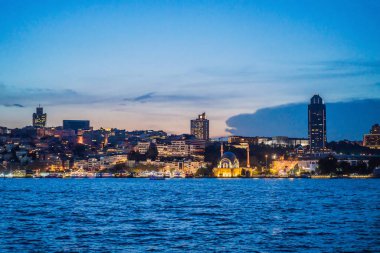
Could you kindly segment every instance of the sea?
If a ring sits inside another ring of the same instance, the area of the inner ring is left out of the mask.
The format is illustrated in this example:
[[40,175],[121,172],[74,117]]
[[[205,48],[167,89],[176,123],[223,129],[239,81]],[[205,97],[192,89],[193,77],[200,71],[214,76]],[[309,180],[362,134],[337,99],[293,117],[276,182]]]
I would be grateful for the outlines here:
[[380,252],[380,179],[174,179],[160,180],[138,179],[0,179],[0,252]]

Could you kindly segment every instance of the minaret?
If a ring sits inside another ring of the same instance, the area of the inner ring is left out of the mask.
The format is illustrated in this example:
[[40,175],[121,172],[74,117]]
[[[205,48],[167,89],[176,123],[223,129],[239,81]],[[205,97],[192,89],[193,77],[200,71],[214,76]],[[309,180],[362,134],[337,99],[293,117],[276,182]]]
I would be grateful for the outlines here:
[[224,153],[223,146],[223,142],[221,142],[221,152],[220,150],[221,154],[221,158],[222,157]]
[[249,145],[248,143],[247,150],[247,167],[250,168],[250,150]]

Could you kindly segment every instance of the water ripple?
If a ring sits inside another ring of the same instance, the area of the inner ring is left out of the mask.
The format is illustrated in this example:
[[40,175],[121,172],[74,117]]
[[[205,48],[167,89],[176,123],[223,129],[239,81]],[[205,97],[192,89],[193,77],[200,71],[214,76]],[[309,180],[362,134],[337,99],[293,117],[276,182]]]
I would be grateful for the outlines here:
[[378,180],[222,180],[211,179],[150,181],[144,179],[54,180],[17,180],[9,179],[0,181],[1,200],[0,205],[0,252],[178,252],[343,252],[380,252],[380,185]]

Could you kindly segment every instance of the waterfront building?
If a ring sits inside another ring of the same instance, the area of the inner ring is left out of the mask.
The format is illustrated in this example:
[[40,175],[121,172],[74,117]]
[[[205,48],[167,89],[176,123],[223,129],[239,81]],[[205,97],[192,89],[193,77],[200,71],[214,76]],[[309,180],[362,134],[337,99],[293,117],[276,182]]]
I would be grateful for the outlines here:
[[298,161],[298,165],[299,169],[304,170],[302,171],[311,172],[309,173],[316,171],[316,170],[318,167],[318,159],[302,159]]
[[198,161],[203,161],[204,157],[205,147],[206,141],[202,140],[193,139],[195,140],[189,140],[174,140],[169,143],[160,143],[156,145],[158,153],[158,157],[161,158],[171,157],[178,158],[185,158],[190,157]]
[[34,113],[33,114],[33,127],[41,128],[46,126],[47,118],[47,114],[45,113],[43,113],[43,107],[40,106],[36,108],[36,112]]
[[194,135],[197,139],[204,140],[209,140],[209,121],[210,120],[206,119],[206,115],[207,114],[203,113],[199,115],[198,114],[198,118],[193,120],[191,120],[191,124],[190,131],[191,135]]
[[237,144],[243,144],[262,145],[266,145],[276,147],[295,147],[300,145],[305,147],[309,145],[309,140],[306,138],[291,138],[284,136],[262,137],[257,137],[259,136],[253,137],[233,136],[229,136],[231,137],[228,137],[228,144],[232,144],[236,147]]
[[372,126],[372,127],[369,134],[365,134],[363,140],[363,146],[373,149],[380,149],[380,125],[378,124],[376,124]]
[[90,121],[88,120],[63,120],[63,129],[66,130],[75,130],[76,132],[79,130],[90,130]]
[[326,150],[326,144],[327,140],[326,135],[326,106],[322,99],[319,95],[314,95],[311,99],[310,103],[308,106],[308,133],[310,149],[310,153],[322,152]]
[[[188,160],[182,159],[184,160],[178,160],[163,162],[154,162],[153,166],[154,164],[158,167],[162,167],[163,171],[166,172],[178,171],[184,174],[196,174],[196,173],[200,168],[205,167],[210,165],[210,163]],[[140,162],[140,164],[142,163],[144,162]]]

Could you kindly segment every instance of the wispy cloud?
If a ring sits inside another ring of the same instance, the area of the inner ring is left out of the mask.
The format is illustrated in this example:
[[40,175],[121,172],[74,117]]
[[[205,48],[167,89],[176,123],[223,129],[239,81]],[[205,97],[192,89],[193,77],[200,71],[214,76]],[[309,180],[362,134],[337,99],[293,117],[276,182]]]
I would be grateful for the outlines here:
[[361,60],[351,59],[345,60],[320,61],[303,64],[302,66],[297,67],[294,75],[289,75],[293,78],[308,79],[330,79],[343,78],[365,76],[369,76],[380,75],[380,61]]
[[282,83],[299,81],[300,82],[318,80],[335,80],[362,77],[374,77],[380,75],[380,61],[376,60],[344,59],[336,59],[338,60],[324,61],[294,62],[289,62],[285,64],[276,62],[265,62],[256,66],[224,67],[204,67],[195,69],[187,74],[188,76],[197,77],[199,85],[202,86],[205,82],[209,86],[222,86],[227,84],[244,86],[247,85],[267,83]]
[[0,100],[4,106],[11,107],[24,107],[41,103],[47,105],[74,104],[89,104],[96,103],[102,101],[100,97],[93,95],[83,94],[76,91],[72,89],[55,89],[34,87],[24,88],[22,89],[16,86],[6,85],[0,82]]
[[20,104],[14,103],[16,104],[3,104],[3,106],[8,107],[16,107],[21,108],[26,107]]
[[193,102],[195,101],[202,102],[210,101],[208,100],[212,99],[206,96],[202,96],[183,94],[159,94],[155,92],[150,92],[140,96],[128,98],[126,98],[122,99],[125,101],[134,102],[144,103],[153,102]]
[[132,98],[125,98],[124,101],[143,102],[141,103],[146,102],[153,99],[153,97],[155,94],[155,92],[151,92],[147,93],[143,95]]

